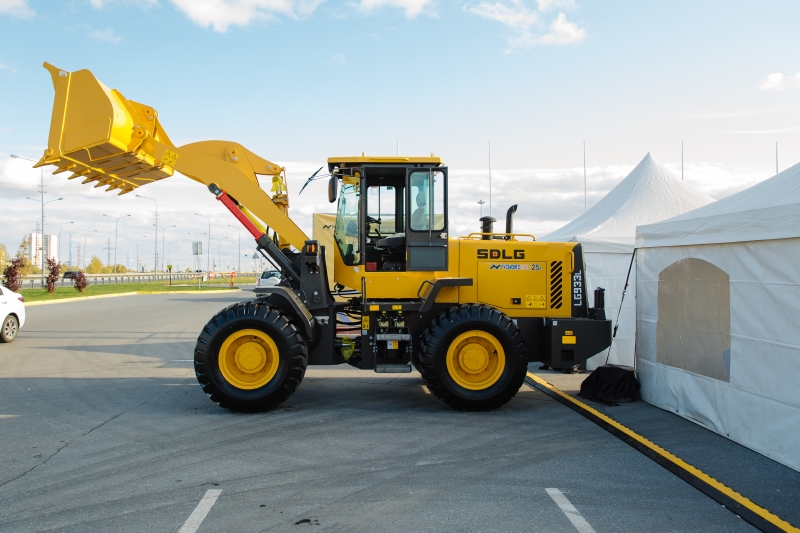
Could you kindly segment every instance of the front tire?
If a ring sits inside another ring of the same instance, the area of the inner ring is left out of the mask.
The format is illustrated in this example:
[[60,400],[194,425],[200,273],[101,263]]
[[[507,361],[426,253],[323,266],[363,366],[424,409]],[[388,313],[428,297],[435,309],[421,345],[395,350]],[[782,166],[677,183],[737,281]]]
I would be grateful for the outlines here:
[[8,315],[3,321],[2,325],[0,327],[0,342],[6,343],[10,343],[16,338],[19,328],[19,322],[15,315]]
[[496,409],[509,401],[521,387],[527,371],[527,356],[522,335],[514,322],[505,314],[489,306],[472,304],[453,307],[436,318],[424,333],[420,351],[420,366],[423,379],[432,394],[453,408],[464,411],[480,411]]
[[284,402],[297,388],[303,379],[308,359],[307,344],[302,335],[280,309],[258,301],[236,303],[216,314],[206,325],[197,340],[194,357],[196,376],[204,391],[219,405],[230,410],[244,412],[257,412],[269,410]]

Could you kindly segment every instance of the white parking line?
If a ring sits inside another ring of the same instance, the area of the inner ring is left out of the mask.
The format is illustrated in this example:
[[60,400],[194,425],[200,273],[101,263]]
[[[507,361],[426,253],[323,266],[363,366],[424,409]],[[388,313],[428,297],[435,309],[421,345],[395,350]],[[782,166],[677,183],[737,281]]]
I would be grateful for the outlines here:
[[546,491],[580,533],[594,533],[596,532],[558,488],[546,488]]
[[195,533],[216,501],[222,491],[223,490],[208,490],[178,533]]

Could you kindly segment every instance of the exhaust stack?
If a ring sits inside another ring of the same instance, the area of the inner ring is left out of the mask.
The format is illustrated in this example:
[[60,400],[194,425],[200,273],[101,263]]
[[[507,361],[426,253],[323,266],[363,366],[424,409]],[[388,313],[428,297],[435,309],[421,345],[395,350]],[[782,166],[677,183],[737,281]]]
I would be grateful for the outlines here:
[[508,235],[513,233],[513,218],[516,211],[519,205],[515,204],[508,209],[506,216],[506,227],[505,231]]

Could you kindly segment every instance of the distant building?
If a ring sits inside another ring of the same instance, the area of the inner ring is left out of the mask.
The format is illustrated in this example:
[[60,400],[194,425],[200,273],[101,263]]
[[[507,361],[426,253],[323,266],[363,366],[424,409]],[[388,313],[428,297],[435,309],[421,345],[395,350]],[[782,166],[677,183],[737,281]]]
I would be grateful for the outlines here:
[[42,249],[44,249],[45,259],[54,259],[58,262],[58,239],[57,235],[44,235],[44,246],[42,246],[42,234],[34,232],[28,235],[31,243],[28,252],[29,259],[31,263],[41,268],[42,262]]

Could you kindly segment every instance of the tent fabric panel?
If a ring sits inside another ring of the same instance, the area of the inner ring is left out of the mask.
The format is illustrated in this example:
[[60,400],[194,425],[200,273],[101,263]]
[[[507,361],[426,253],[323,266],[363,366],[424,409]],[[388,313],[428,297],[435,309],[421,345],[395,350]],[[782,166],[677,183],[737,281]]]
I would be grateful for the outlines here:
[[662,222],[637,227],[636,247],[642,248],[742,242],[800,237],[800,203],[748,211],[722,214],[691,219],[672,219]]
[[637,247],[674,246],[791,238],[800,237],[800,164],[796,164],[780,173],[749,188],[713,203],[664,221],[640,226],[637,230]]
[[541,240],[546,241],[568,241],[579,235],[581,240],[608,241],[627,240],[635,237],[637,226],[667,219],[708,204],[715,200],[675,177],[667,168],[657,161],[648,153],[630,173],[606,195],[587,211],[569,223],[545,236]]
[[[800,238],[740,244],[722,244],[675,247],[649,248],[637,251],[636,352],[644,399],[660,407],[674,411],[740,443],[797,469],[800,458],[794,449],[794,464],[786,458],[790,451],[783,443],[800,439],[789,421],[800,419],[800,397],[795,386],[800,379],[800,329],[795,326],[797,303],[800,299],[800,283],[796,278],[796,266],[800,258]],[[730,383],[709,378],[679,368],[658,364],[658,277],[665,268],[688,258],[702,259],[724,270],[730,278]]]
[[[605,288],[605,305],[606,317],[612,320],[612,324],[616,323],[617,315],[631,257],[632,250],[626,254],[612,253],[585,253],[586,277],[590,306],[594,303],[593,299],[594,291],[597,287]],[[606,350],[594,356],[587,361],[587,370],[592,370],[604,364],[608,355],[608,363],[617,365],[634,366],[634,352],[636,317],[635,292],[636,288],[635,277],[635,268],[632,268],[628,289],[620,316],[619,326],[616,336],[613,340],[610,353]]]
[[785,465],[800,472],[800,432],[791,430],[800,426],[800,410],[791,406],[733,388],[723,382],[645,360],[640,358],[637,374],[641,385],[641,398],[651,404],[685,418]]
[[797,304],[800,300],[800,280],[792,279],[795,275],[795,266],[800,260],[800,239],[767,241],[742,245],[732,244],[655,248],[637,251],[637,311],[637,354],[641,359],[657,352],[658,298],[658,276],[668,266],[689,258],[701,259],[722,268],[730,276],[730,383],[739,389],[800,407],[800,396],[795,391],[795,383],[800,380],[800,329],[795,326]]

